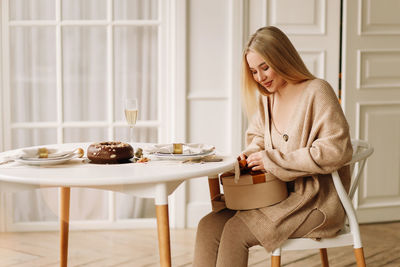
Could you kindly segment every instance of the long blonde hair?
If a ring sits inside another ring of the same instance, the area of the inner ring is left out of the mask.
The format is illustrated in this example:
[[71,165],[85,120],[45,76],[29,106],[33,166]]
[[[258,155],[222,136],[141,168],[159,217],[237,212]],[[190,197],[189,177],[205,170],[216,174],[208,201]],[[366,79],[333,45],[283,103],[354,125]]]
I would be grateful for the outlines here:
[[290,83],[297,83],[316,78],[309,71],[293,45],[286,35],[279,29],[273,26],[269,26],[258,29],[250,38],[244,50],[242,58],[242,100],[249,119],[256,112],[257,106],[255,102],[256,91],[258,90],[260,94],[268,95],[268,91],[255,81],[248,65],[246,57],[248,52],[251,51],[255,52],[263,58],[269,67],[270,67],[285,80]]

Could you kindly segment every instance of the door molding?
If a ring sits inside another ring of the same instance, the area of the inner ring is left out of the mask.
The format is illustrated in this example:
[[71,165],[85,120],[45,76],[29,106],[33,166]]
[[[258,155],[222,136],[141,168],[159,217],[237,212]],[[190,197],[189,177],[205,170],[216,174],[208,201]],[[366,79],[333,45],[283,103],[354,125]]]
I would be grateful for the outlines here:
[[[170,14],[169,28],[171,32],[168,33],[167,42],[169,45],[169,52],[170,72],[167,78],[171,94],[170,98],[171,121],[172,125],[167,142],[187,142],[187,89],[187,65],[186,61],[187,55],[187,0],[171,0],[169,6],[168,11]],[[170,224],[171,228],[186,228],[187,201],[186,197],[187,193],[187,182],[183,182],[170,197],[169,213],[172,214]]]
[[240,100],[241,90],[241,57],[245,42],[245,35],[247,26],[246,19],[248,15],[244,13],[247,11],[248,2],[240,0],[231,0],[229,6],[229,42],[228,57],[229,61],[228,63],[229,69],[228,73],[229,103],[229,110],[230,108],[229,117],[230,139],[228,145],[231,149],[230,153],[233,155],[237,155],[245,148],[241,145],[244,138],[243,134],[243,125],[242,121],[243,115],[242,108],[242,104]]

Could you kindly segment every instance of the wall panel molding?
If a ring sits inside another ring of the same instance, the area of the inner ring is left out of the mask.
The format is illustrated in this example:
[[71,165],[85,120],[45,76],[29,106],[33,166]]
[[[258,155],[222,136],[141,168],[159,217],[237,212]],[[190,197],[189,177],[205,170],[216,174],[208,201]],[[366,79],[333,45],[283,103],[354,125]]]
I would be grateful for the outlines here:
[[300,50],[298,51],[304,62],[308,68],[312,73],[318,77],[322,78],[326,77],[326,68],[325,64],[326,60],[326,51],[318,50]]
[[384,4],[383,1],[365,0],[359,0],[358,3],[361,8],[358,15],[359,35],[396,35],[400,34],[400,17],[399,13],[400,9],[400,0],[386,0]]
[[289,34],[298,35],[304,34],[319,35],[326,35],[326,21],[327,17],[326,0],[303,0],[299,1],[281,0],[268,0],[267,15],[267,21],[269,25],[274,25],[280,28]]
[[207,100],[228,100],[230,99],[229,95],[223,92],[217,92],[209,90],[205,91],[199,92],[193,92],[189,94],[188,93],[187,99],[192,101]]
[[[361,102],[357,103],[357,138],[367,140],[375,149],[374,153],[367,163],[360,183],[358,199],[358,210],[373,208],[400,207],[400,167],[397,160],[400,156],[400,139],[397,137],[400,136],[400,101],[380,101],[378,102]],[[380,129],[379,134],[376,133],[376,129]]]
[[369,89],[390,88],[400,88],[400,49],[382,49],[378,50],[374,49],[366,49],[362,50],[357,50],[357,89]]

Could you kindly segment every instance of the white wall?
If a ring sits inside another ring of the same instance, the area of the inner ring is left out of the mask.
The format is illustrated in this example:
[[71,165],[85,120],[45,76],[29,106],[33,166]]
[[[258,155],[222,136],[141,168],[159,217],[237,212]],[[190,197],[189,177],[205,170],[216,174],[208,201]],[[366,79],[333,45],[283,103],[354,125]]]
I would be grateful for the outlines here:
[[[188,69],[187,92],[187,123],[188,129],[187,138],[189,142],[198,142],[214,144],[219,152],[230,154],[238,154],[241,150],[241,111],[239,97],[239,88],[240,62],[243,39],[243,18],[242,14],[244,1],[238,0],[229,1],[219,0],[205,0],[201,1],[192,0],[187,2],[187,25],[188,29],[187,36],[188,54],[187,65]],[[191,180],[187,187],[188,200],[186,223],[187,227],[196,227],[200,218],[211,211],[207,178],[202,178]]]
[[224,139],[228,127],[227,123],[228,111],[227,103],[228,97],[228,56],[227,51],[229,46],[227,30],[228,26],[227,1],[214,1],[212,0],[200,1],[193,0],[188,2],[188,19],[189,23],[188,28],[188,78],[188,99],[189,103],[188,116],[189,127],[188,132],[188,138],[193,142],[205,142],[218,145],[218,149],[222,151],[229,150]]
[[[3,83],[2,70],[2,60],[1,58],[3,46],[2,48],[2,39],[1,41],[2,35],[2,21],[0,18],[0,112],[3,112],[3,100],[2,91],[3,93],[2,87]],[[3,151],[3,128],[4,130],[3,123],[3,116],[0,116],[0,152]],[[2,5],[0,5],[0,14],[2,14]]]
[[[2,52],[2,39],[1,41],[2,35],[2,21],[0,18],[0,112],[3,112],[3,108],[2,101],[3,103],[2,91],[3,93],[2,87],[3,83],[2,76],[2,62],[1,58]],[[6,229],[4,229],[5,225],[5,217],[3,213],[5,209],[4,205],[5,201],[4,200],[5,198],[4,193],[0,193],[0,232],[2,232]],[[3,128],[4,130],[2,116],[0,116],[0,152],[4,151],[3,150]],[[0,14],[2,14],[2,5],[0,5]]]

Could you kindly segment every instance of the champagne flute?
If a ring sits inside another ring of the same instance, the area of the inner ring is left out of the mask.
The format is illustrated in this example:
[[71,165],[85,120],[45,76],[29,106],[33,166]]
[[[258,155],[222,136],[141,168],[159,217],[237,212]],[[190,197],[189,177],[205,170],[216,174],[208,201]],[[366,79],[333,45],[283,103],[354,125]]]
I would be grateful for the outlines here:
[[125,117],[128,124],[130,128],[130,142],[132,145],[133,141],[133,133],[134,127],[136,123],[138,115],[138,103],[136,98],[129,98],[125,99]]

